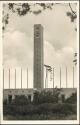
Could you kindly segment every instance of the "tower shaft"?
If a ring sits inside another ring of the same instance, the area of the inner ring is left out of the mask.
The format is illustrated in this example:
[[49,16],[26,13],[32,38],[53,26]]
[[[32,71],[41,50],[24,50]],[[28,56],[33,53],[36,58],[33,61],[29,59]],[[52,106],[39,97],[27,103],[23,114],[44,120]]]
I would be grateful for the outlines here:
[[35,25],[34,26],[34,88],[38,89],[42,89],[43,88],[44,80],[43,82],[44,72],[43,74],[44,70],[43,72],[44,67],[43,60],[43,54],[44,56],[43,51],[43,28],[41,24],[37,24]]

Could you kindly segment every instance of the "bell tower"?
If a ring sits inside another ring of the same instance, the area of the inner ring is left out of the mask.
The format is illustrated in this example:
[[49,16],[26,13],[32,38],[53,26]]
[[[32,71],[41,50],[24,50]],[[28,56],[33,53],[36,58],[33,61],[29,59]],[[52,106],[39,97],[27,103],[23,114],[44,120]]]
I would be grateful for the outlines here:
[[44,68],[44,63],[43,59],[44,61],[43,56],[44,58],[43,54],[44,56],[43,49],[43,28],[41,24],[35,24],[34,27],[34,73],[33,73],[34,75],[33,79],[34,77],[34,88],[38,89],[42,89],[44,85],[44,79],[43,81],[44,77],[44,70],[43,72]]

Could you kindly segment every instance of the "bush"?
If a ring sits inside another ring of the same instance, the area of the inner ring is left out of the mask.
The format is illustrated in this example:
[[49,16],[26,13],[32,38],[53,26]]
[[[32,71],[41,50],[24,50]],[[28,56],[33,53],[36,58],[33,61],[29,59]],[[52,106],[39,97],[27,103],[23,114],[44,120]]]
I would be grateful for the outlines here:
[[14,105],[4,105],[3,108],[3,114],[5,115],[9,115],[7,114],[11,115],[15,115],[16,111],[16,106]]
[[56,104],[53,108],[53,113],[63,114],[67,115],[72,113],[76,113],[77,112],[76,105],[68,104],[64,104],[66,103],[62,104]]
[[49,103],[57,103],[59,98],[60,90],[58,89],[54,89],[54,91],[53,92],[49,91],[46,91],[44,90],[40,92],[35,92],[34,94],[34,98],[33,103],[36,104]]
[[19,105],[24,105],[29,104],[30,101],[29,101],[25,95],[19,95],[17,96],[16,96],[14,100],[13,99],[12,104]]
[[3,102],[3,105],[7,105],[7,100],[6,98]]
[[[50,114],[54,115],[52,116],[56,115],[56,117],[59,116],[63,115],[64,116],[71,114],[76,114],[77,112],[77,106],[76,104],[68,103],[67,99],[66,102],[67,103],[56,103],[58,102],[59,94],[60,94],[58,90],[55,90],[53,93],[49,91],[45,92],[47,91],[37,92],[35,93],[33,102],[31,102],[28,100],[26,96],[22,95],[20,96],[16,96],[16,98],[11,102],[13,103],[7,104],[6,101],[4,101],[3,110],[4,115],[10,115],[14,116],[18,115],[19,116],[23,116],[21,117],[25,116],[29,118],[32,117],[32,118],[36,117],[37,114],[38,118],[40,115],[42,119],[42,116],[45,116],[46,119],[49,115]],[[72,97],[76,97],[73,95],[69,98],[73,98],[71,99],[76,100]],[[64,95],[63,98],[63,102],[65,102],[64,99]]]
[[64,116],[72,114],[76,114],[77,112],[77,108],[75,104],[66,104],[68,103],[64,104],[66,103],[62,104],[60,104],[56,103],[58,104],[48,103],[42,103],[44,104],[35,105],[31,104],[23,105],[5,105],[3,109],[4,113],[4,115],[20,116],[24,117],[25,116],[29,118],[30,120],[30,117],[34,117],[33,118],[37,116],[35,115],[41,116],[45,116],[47,119],[47,115],[48,117],[51,113],[51,117],[55,115],[56,115],[56,117],[60,116]]

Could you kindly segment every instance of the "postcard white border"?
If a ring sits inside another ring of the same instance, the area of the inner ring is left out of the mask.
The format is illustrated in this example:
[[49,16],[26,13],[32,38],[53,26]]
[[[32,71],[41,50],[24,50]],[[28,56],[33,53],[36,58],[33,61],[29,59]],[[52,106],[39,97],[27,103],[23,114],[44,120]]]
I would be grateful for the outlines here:
[[[79,124],[79,1],[0,1],[0,77],[1,75],[0,80],[0,84],[1,82],[0,87],[0,96],[1,94],[0,107],[1,107],[0,110],[1,116],[0,114],[1,118],[0,117],[1,121],[1,124]],[[77,120],[41,120],[43,121],[37,120],[39,121],[33,120],[35,121],[31,120],[14,120],[16,121],[10,120],[11,121],[7,120],[3,120],[3,87],[2,83],[3,83],[2,75],[2,71],[3,67],[2,65],[3,61],[2,63],[3,58],[3,54],[2,51],[3,53],[2,40],[2,7],[3,3],[26,3],[26,2],[30,3],[34,3],[38,2],[36,3],[42,3],[40,2],[45,3],[43,2],[48,3],[77,3],[77,46],[78,54],[77,58],[78,62],[76,63],[78,63],[77,67],[78,71],[77,79],[78,79],[77,96]]]

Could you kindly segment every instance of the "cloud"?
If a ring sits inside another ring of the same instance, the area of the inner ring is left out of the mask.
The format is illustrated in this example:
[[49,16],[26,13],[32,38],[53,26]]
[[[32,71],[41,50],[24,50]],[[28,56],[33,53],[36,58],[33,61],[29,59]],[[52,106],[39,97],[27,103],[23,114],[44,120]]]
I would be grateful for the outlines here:
[[73,52],[73,48],[71,47],[65,47],[57,51],[52,45],[50,42],[46,41],[45,42],[44,54],[45,56],[44,55],[45,63],[48,63],[46,64],[59,67],[62,66],[69,66],[73,65],[73,55],[74,57]]
[[[24,32],[19,31],[15,31],[13,32],[9,32],[5,33],[5,36],[3,42],[3,55],[4,59],[3,61],[5,66],[16,66],[27,67],[32,68],[33,66],[33,42],[32,38],[28,37]],[[44,43],[44,63],[46,64],[59,66],[62,65],[72,65],[73,61],[73,57],[74,55],[73,56],[74,52],[73,54],[74,51],[72,47],[71,46],[67,47],[69,46],[64,47],[61,49],[56,50],[55,47],[54,48],[50,42],[45,40]]]
[[7,64],[11,66],[13,65],[18,66],[25,67],[23,66],[29,67],[30,64],[32,64],[31,61],[32,63],[31,59],[33,55],[31,54],[33,53],[32,50],[33,50],[32,45],[32,39],[28,37],[27,36],[25,33],[19,31],[16,31],[12,32],[11,33],[9,32],[5,33],[5,36],[3,42],[3,50],[4,64],[7,65]]
[[[52,66],[56,67],[56,73],[58,77],[54,78],[56,79],[56,84],[59,85],[59,71],[60,65],[63,69],[64,66],[64,75],[65,73],[65,67],[68,66],[69,68],[69,75],[71,79],[69,82],[72,82],[72,73],[73,59],[74,53],[77,48],[76,45],[77,45],[76,34],[74,27],[75,24],[70,22],[70,20],[66,15],[66,11],[70,10],[69,9],[65,4],[65,6],[61,6],[57,5],[58,6],[54,6],[52,11],[50,10],[43,11],[40,15],[36,16],[32,14],[27,14],[26,16],[20,17],[13,14],[11,15],[10,16],[9,25],[8,23],[7,29],[4,35],[3,44],[3,63],[4,67],[20,67],[24,68],[28,67],[29,69],[29,76],[30,84],[34,83],[33,82],[33,36],[34,38],[33,33],[33,26],[38,23],[42,24],[44,28],[44,51],[44,63]],[[65,79],[65,76],[64,77]]]
[[[14,68],[12,69],[19,67],[19,68],[21,67],[25,70],[28,66],[29,72],[29,87],[32,87],[33,83],[33,40],[24,33],[20,31],[16,31],[12,32],[9,32],[5,33],[5,36],[3,42],[3,58],[4,56],[3,61],[4,67],[10,68]],[[69,72],[71,77],[69,78],[72,78],[71,74],[72,72],[72,66],[71,68],[73,61],[72,63],[73,59],[73,48],[69,47],[65,47],[59,50],[56,50],[55,47],[54,48],[50,42],[45,40],[44,43],[44,63],[48,65],[54,66],[56,69],[56,73],[55,71],[56,75],[55,79],[56,81],[56,85],[59,86],[59,69],[61,65],[64,70],[66,65],[69,67]],[[8,86],[8,82],[7,80],[6,86]],[[19,86],[17,82],[17,85],[19,88],[20,84]],[[20,76],[18,76],[19,78],[20,80]],[[50,85],[51,87],[51,84]]]
[[[9,16],[11,16],[8,27],[7,26],[8,30],[10,27],[15,30],[20,30],[18,31],[24,32],[26,33],[28,37],[33,37],[33,28],[34,24],[39,24],[39,23],[43,25],[44,29],[44,40],[46,40],[50,42],[51,42],[51,43],[56,50],[61,49],[66,46],[68,46],[75,47],[76,45],[76,32],[74,28],[74,25],[75,27],[76,23],[71,23],[70,18],[66,16],[66,12],[69,11],[70,11],[68,4],[62,4],[60,5],[54,5],[52,10],[48,10],[48,9],[44,11],[40,14],[37,16],[36,16],[33,14],[27,14],[26,16],[20,17],[16,15],[12,14]],[[74,3],[73,6],[74,8]]]

